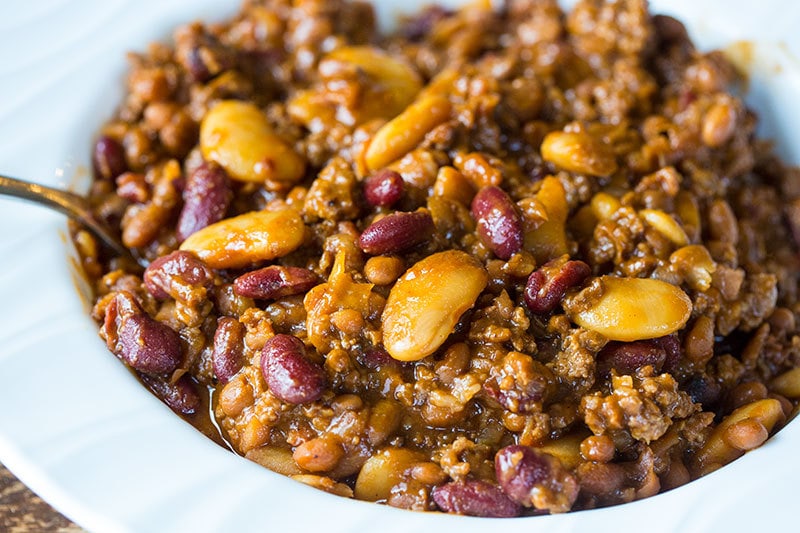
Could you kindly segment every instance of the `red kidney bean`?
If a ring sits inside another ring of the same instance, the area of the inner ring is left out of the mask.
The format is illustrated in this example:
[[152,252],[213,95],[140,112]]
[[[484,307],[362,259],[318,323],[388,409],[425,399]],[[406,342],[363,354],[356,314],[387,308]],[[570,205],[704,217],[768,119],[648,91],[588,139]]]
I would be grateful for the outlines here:
[[400,200],[404,191],[404,182],[400,174],[392,170],[386,169],[382,169],[368,177],[363,183],[363,187],[365,198],[370,205],[374,207],[390,207]]
[[169,297],[184,301],[190,301],[202,296],[197,294],[196,287],[212,288],[214,284],[214,272],[204,263],[190,252],[178,250],[154,260],[145,270],[143,277],[145,287],[152,296],[158,299],[165,299]]
[[497,487],[485,481],[468,479],[462,482],[452,482],[436,487],[431,491],[433,499],[440,509],[446,512],[472,516],[501,518],[518,516],[521,511],[521,507],[510,499]]
[[624,342],[610,342],[597,354],[597,368],[600,375],[607,376],[613,368],[620,374],[630,375],[635,373],[637,369],[647,365],[653,366],[656,372],[660,372],[667,358],[667,352],[660,346],[651,340],[646,341]]
[[173,383],[160,377],[139,373],[139,377],[146,386],[160,399],[175,412],[185,415],[192,415],[199,411],[202,403],[194,381],[189,376],[185,374]]
[[234,280],[234,291],[237,295],[257,299],[276,299],[282,297],[304,293],[319,283],[319,277],[313,272],[305,268],[293,267],[288,267],[273,265],[243,274]]
[[224,218],[233,195],[227,175],[221,167],[202,163],[187,177],[183,193],[184,204],[179,217],[176,228],[176,236],[181,242],[197,231]]
[[222,45],[216,37],[199,28],[190,27],[179,36],[177,46],[177,57],[181,64],[195,81],[204,82],[235,66],[235,56],[228,48]]
[[213,348],[211,357],[212,367],[215,376],[220,383],[226,383],[241,369],[244,359],[244,344],[245,328],[237,319],[230,317],[219,317],[213,341]]
[[326,377],[323,368],[307,358],[305,346],[302,341],[292,335],[278,334],[268,340],[262,349],[261,370],[264,378],[273,394],[283,401],[292,404],[303,404],[313,402],[320,398],[326,387]]
[[480,189],[472,201],[471,208],[472,215],[477,224],[477,232],[482,241],[497,257],[506,260],[522,248],[523,238],[522,219],[514,203],[505,191],[495,186],[489,186]]
[[548,454],[539,452],[529,446],[511,445],[499,450],[495,456],[495,466],[496,476],[499,486],[511,500],[527,507],[533,506],[533,497],[537,490],[537,486],[543,486],[553,495],[538,503],[537,508],[547,509],[553,512],[563,512],[569,510],[577,497],[579,490],[579,486],[574,476],[562,466],[556,458]]
[[407,250],[427,240],[434,228],[433,219],[428,211],[417,211],[415,212],[399,212],[391,214],[371,224],[361,235],[358,242],[360,248],[366,253],[372,255],[379,255],[395,253]]
[[496,477],[500,486],[504,493],[517,503],[530,505],[530,494],[535,485],[545,482],[551,475],[549,464],[540,453],[527,446],[517,445],[510,445],[499,450],[495,457]]
[[576,260],[562,262],[562,260],[553,260],[531,273],[528,279],[524,293],[524,298],[527,306],[532,313],[539,314],[548,313],[558,306],[568,289],[581,284],[591,273],[591,269],[586,263]]
[[95,175],[100,178],[109,179],[113,179],[125,172],[128,168],[125,156],[125,151],[120,143],[108,136],[101,136],[97,141],[94,147],[93,160],[93,166]]
[[690,396],[693,402],[701,404],[705,411],[719,402],[722,392],[722,386],[714,379],[705,375],[696,375],[689,379],[682,387]]
[[680,341],[677,334],[672,334],[651,340],[657,346],[664,350],[666,357],[662,367],[663,370],[672,373],[677,367],[682,355],[682,349]]
[[152,318],[144,312],[131,294],[123,291],[116,294],[107,307],[103,328],[103,332],[109,349],[135,370],[148,374],[167,374],[177,369],[182,360],[182,348],[180,336],[166,325]]

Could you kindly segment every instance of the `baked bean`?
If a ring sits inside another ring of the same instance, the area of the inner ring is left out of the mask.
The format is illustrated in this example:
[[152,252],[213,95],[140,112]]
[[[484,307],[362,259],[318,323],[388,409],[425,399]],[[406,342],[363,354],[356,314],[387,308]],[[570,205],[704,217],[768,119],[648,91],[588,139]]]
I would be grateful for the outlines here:
[[767,398],[768,392],[767,388],[762,382],[756,381],[748,381],[750,382],[741,383],[735,387],[728,393],[727,404],[731,411],[737,408],[750,403]]
[[307,269],[296,267],[288,267],[273,265],[249,272],[238,277],[234,281],[234,291],[237,295],[257,299],[275,299],[292,295],[305,293],[320,282],[319,277],[313,272]]
[[614,442],[609,436],[605,435],[596,436],[592,435],[581,441],[580,448],[580,453],[586,460],[604,463],[611,461],[614,457],[616,451]]
[[405,263],[401,258],[392,256],[376,256],[368,259],[364,267],[364,275],[370,282],[379,285],[388,285],[396,281],[405,270]]
[[109,349],[118,356],[133,369],[146,374],[167,374],[175,370],[182,362],[182,347],[180,336],[166,325],[153,319],[144,312],[130,293],[120,292],[113,297],[106,310],[103,331]]
[[390,207],[396,203],[402,198],[404,190],[404,183],[401,175],[395,171],[388,169],[382,169],[369,176],[364,182],[363,186],[365,198],[370,205],[374,207]]
[[434,488],[431,494],[438,507],[446,512],[472,516],[501,518],[506,517],[513,517],[519,515],[521,508],[518,504],[509,499],[499,488],[484,481],[468,479],[461,482],[452,482]]
[[497,186],[485,187],[478,191],[471,204],[471,213],[477,224],[477,232],[481,239],[499,258],[507,260],[522,248],[523,238],[522,221],[516,207],[507,193]]
[[526,304],[531,312],[537,314],[548,313],[558,306],[568,289],[580,285],[591,273],[590,267],[583,261],[558,259],[548,263],[531,273],[527,281],[524,295]]
[[299,467],[310,472],[323,472],[333,470],[337,465],[344,454],[344,451],[341,444],[336,437],[330,436],[325,437],[320,437],[309,440],[298,446],[293,453],[293,458]]
[[214,375],[220,383],[227,383],[241,368],[244,362],[244,341],[245,327],[237,320],[230,317],[219,317],[213,341],[213,348],[211,359]]
[[97,140],[94,147],[93,159],[92,159],[95,176],[105,179],[113,179],[119,176],[127,170],[127,166],[124,147],[116,140],[108,136],[103,135]]
[[291,335],[278,334],[268,340],[263,347],[261,361],[261,370],[265,380],[273,394],[283,401],[292,404],[304,404],[317,401],[326,389],[326,377],[322,367],[308,359],[305,346],[299,339]]
[[737,126],[737,114],[735,109],[729,102],[721,102],[713,105],[706,113],[703,119],[702,126],[702,139],[704,144],[711,147],[718,147],[723,145],[731,138],[735,131]]
[[428,211],[421,210],[410,213],[397,212],[380,219],[368,226],[361,235],[358,241],[359,247],[366,253],[372,255],[393,254],[410,249],[428,240],[434,228],[433,219]]
[[122,198],[134,203],[142,203],[147,202],[150,198],[150,190],[143,174],[131,172],[124,172],[116,177],[115,182],[117,189],[117,195]]
[[176,227],[176,236],[181,242],[197,231],[224,218],[232,198],[232,194],[227,176],[224,170],[220,167],[207,164],[202,164],[191,172],[187,179],[183,193],[183,206]]

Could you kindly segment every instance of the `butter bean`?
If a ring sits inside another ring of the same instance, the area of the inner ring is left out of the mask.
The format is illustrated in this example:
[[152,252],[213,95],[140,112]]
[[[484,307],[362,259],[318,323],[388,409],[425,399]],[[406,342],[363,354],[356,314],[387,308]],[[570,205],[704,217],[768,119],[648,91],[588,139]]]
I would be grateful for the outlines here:
[[365,152],[365,160],[367,168],[373,170],[381,168],[398,159],[410,151],[418,145],[429,131],[449,118],[451,110],[451,104],[446,97],[436,94],[430,94],[413,103],[400,114],[378,130],[370,142]]
[[679,223],[670,215],[660,210],[650,209],[644,209],[639,211],[639,215],[644,219],[646,223],[664,236],[677,246],[684,246],[688,244],[688,238],[686,233]]
[[555,131],[547,134],[543,140],[540,149],[543,159],[565,170],[578,173],[604,177],[613,174],[617,169],[617,164],[611,149],[587,133],[583,132],[575,132]]
[[482,266],[473,258],[461,251],[451,250],[431,255],[412,266],[391,289],[382,317],[383,345],[393,358],[403,361],[417,361],[435,352],[449,336],[462,314],[473,305],[488,282],[488,277]]
[[628,342],[665,336],[682,328],[689,318],[692,308],[691,301],[681,289],[669,283],[655,279],[621,278],[610,276],[603,276],[594,280],[589,286],[575,296],[566,300],[564,306],[570,319],[580,326],[604,335],[608,339]]
[[785,418],[780,400],[768,398],[749,403],[735,410],[716,427],[700,450],[693,457],[692,466],[696,474],[702,475],[727,464],[745,453],[738,447],[733,445],[753,444],[752,436],[754,424],[741,425],[742,421],[749,420],[760,423],[768,433],[772,431],[778,423],[782,422]]
[[360,500],[373,501],[385,500],[389,497],[392,487],[401,482],[405,472],[415,464],[426,460],[422,454],[407,449],[395,448],[388,448],[374,454],[365,462],[356,480],[355,487],[355,497]]
[[200,145],[203,156],[206,160],[215,162],[225,169],[232,179],[247,182],[263,183],[267,181],[291,185],[302,177],[305,169],[305,162],[285,141],[275,134],[261,110],[253,104],[239,101],[228,100],[220,102],[209,111],[202,120],[200,131]]
[[352,65],[367,76],[370,80],[369,86],[359,107],[360,118],[379,117],[391,118],[397,115],[413,101],[422,87],[421,79],[414,69],[407,63],[393,57],[385,52],[371,46],[347,46],[338,48],[327,54],[320,66],[320,70],[325,70],[325,63],[338,62]]
[[210,267],[217,269],[246,267],[260,261],[268,260],[283,256],[293,251],[302,244],[304,236],[304,224],[298,213],[292,207],[274,210],[254,211],[235,217],[229,218],[208,226],[196,232],[183,242],[179,249],[192,252]]
[[777,376],[770,382],[770,390],[791,399],[796,399],[800,398],[800,367],[796,367]]

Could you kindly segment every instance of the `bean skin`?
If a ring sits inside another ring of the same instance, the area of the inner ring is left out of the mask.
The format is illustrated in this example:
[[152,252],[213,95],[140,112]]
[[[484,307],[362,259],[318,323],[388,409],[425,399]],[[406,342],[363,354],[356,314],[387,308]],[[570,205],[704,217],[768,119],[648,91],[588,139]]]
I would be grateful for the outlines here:
[[220,383],[226,383],[241,369],[244,359],[244,342],[245,328],[239,321],[231,317],[221,317],[218,321],[217,328],[214,335],[212,356],[211,357],[213,371],[215,376]]
[[591,269],[585,262],[574,260],[562,262],[564,260],[554,260],[536,270],[529,276],[524,293],[525,302],[530,311],[535,314],[542,314],[550,312],[558,306],[568,289],[580,285],[591,273]]
[[307,269],[296,267],[288,267],[273,265],[264,268],[249,272],[238,277],[234,282],[234,291],[237,295],[257,299],[274,299],[304,293],[319,283],[319,277],[313,272]]
[[147,374],[168,374],[177,369],[182,360],[182,348],[180,336],[169,327],[147,315],[140,307],[131,294],[123,291],[117,294],[107,307],[103,329],[109,349],[135,370]]
[[432,491],[432,496],[434,501],[440,509],[446,512],[472,516],[501,518],[518,516],[521,510],[520,506],[508,498],[499,488],[484,481],[468,479],[462,482],[452,482],[436,487]]
[[292,404],[305,404],[318,400],[327,387],[326,378],[323,368],[307,358],[305,345],[297,338],[291,335],[283,334],[278,334],[268,340],[262,349],[261,370],[264,378],[273,394],[284,402]]
[[514,203],[505,191],[495,186],[489,186],[481,189],[474,198],[471,205],[472,216],[476,221],[478,234],[483,242],[500,259],[507,260],[514,254],[521,250],[523,242],[523,236],[522,219]]
[[364,195],[367,202],[374,207],[390,207],[396,203],[402,198],[404,191],[404,182],[400,174],[395,171],[387,169],[381,169],[364,180],[363,187]]
[[204,163],[194,170],[187,178],[183,192],[183,198],[184,204],[179,217],[176,229],[176,237],[182,242],[195,232],[223,219],[233,196],[227,175],[221,167]]
[[410,213],[400,212],[391,214],[373,223],[365,229],[358,241],[359,247],[366,253],[372,255],[379,255],[396,253],[407,250],[428,240],[434,228],[433,220],[429,212],[422,210]]

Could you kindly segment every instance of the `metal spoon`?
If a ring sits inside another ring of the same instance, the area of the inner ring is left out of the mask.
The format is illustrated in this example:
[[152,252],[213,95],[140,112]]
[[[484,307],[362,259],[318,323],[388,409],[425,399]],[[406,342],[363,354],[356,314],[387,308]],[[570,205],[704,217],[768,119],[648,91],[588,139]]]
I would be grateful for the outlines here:
[[78,222],[97,237],[106,248],[118,256],[134,262],[146,267],[148,263],[143,259],[134,257],[131,253],[118,239],[111,231],[93,217],[89,203],[86,198],[70,192],[6,176],[0,174],[0,194],[24,199],[56,210]]

